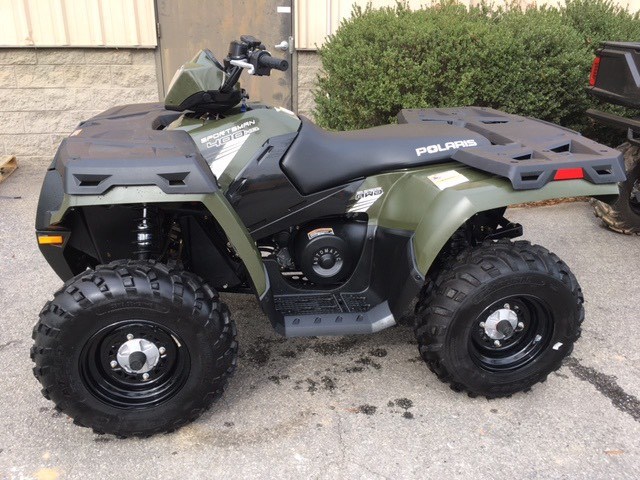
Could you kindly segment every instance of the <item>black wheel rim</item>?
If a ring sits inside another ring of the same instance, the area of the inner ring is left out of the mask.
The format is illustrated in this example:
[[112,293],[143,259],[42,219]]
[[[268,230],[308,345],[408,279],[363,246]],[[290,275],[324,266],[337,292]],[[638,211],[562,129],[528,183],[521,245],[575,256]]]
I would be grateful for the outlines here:
[[[554,322],[551,310],[543,300],[537,297],[528,295],[505,297],[486,308],[476,319],[472,326],[469,342],[469,352],[474,362],[483,369],[494,372],[504,372],[516,370],[536,360],[548,346],[553,334]],[[506,303],[517,313],[518,319],[523,325],[522,329],[513,333],[508,339],[501,340],[499,346],[495,346],[495,341],[487,336],[484,329],[481,325],[493,312],[504,307]]]
[[[165,327],[149,321],[137,320],[117,323],[104,328],[93,335],[85,345],[80,355],[80,372],[84,385],[96,398],[113,407],[129,409],[146,408],[160,404],[172,397],[182,388],[188,377],[190,366],[190,356],[185,344],[176,333]],[[147,372],[148,377],[144,379],[142,374],[129,373],[119,365],[114,369],[110,363],[115,360],[118,350],[127,340],[127,335],[147,340],[160,347],[164,347],[165,351],[153,369]]]

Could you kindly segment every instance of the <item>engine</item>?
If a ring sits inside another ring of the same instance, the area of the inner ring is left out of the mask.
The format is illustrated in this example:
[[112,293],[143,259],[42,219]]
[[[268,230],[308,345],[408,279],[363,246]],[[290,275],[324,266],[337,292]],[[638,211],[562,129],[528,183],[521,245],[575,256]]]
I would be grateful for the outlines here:
[[295,236],[293,243],[293,255],[297,266],[304,274],[309,281],[319,284],[334,284],[346,280],[352,272],[360,256],[366,235],[367,225],[365,221],[329,220],[316,222],[301,227]]

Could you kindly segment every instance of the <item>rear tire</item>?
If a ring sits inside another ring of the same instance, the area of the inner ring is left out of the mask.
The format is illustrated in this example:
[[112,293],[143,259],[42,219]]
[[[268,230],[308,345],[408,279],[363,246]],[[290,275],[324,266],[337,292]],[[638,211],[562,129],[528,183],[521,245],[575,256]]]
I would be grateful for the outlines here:
[[[416,325],[415,332],[422,358],[441,381],[448,383],[456,391],[467,391],[470,396],[482,395],[491,398],[508,396],[519,391],[527,391],[533,385],[546,379],[547,375],[560,367],[563,359],[571,353],[574,343],[580,336],[584,313],[582,293],[576,279],[564,262],[544,248],[525,241],[500,241],[487,243],[463,252],[425,286],[416,306]],[[512,323],[501,328],[513,329],[510,335],[499,340],[494,339],[504,334],[490,328],[491,322],[510,317]]]
[[[55,403],[56,409],[72,417],[76,424],[94,429],[95,433],[108,433],[121,437],[136,436],[145,437],[156,433],[173,431],[198,417],[221,395],[236,367],[237,355],[236,329],[226,305],[219,302],[217,293],[195,275],[152,262],[124,260],[84,272],[67,282],[44,307],[33,332],[34,344],[30,354],[35,363],[34,374],[43,386],[42,394]],[[146,355],[126,356],[127,348],[123,345],[130,340],[134,352],[137,345],[144,346]]]
[[608,228],[616,232],[626,234],[640,234],[640,198],[637,197],[640,191],[640,148],[626,143],[617,148],[623,152],[625,161],[625,166],[627,174],[627,180],[619,184],[620,195],[615,202],[610,205],[595,199],[591,200],[594,210],[594,214],[601,219]]

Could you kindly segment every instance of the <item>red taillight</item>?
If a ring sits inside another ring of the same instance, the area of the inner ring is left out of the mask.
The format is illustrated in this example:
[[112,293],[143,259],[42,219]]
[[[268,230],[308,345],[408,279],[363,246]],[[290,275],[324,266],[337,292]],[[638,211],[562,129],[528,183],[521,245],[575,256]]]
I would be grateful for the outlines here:
[[590,75],[589,81],[589,85],[591,86],[595,86],[597,78],[599,68],[600,64],[600,57],[596,57],[593,62]]
[[584,179],[584,172],[582,168],[569,168],[565,169],[560,169],[555,172],[554,180],[561,180]]

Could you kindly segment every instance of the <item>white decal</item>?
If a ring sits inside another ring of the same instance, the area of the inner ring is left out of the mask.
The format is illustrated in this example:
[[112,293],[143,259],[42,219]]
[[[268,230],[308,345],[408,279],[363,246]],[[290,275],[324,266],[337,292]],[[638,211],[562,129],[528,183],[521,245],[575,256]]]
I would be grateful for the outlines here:
[[242,146],[249,137],[248,134],[231,140],[224,144],[224,146],[217,154],[210,166],[211,170],[216,177],[220,176],[231,162]]
[[416,148],[415,150],[418,157],[424,154],[428,153],[430,154],[447,151],[447,150],[454,149],[477,146],[477,142],[472,139],[467,140],[461,140],[450,142],[446,142],[444,146],[440,144],[436,144],[423,147]]
[[289,6],[277,6],[277,13],[291,13],[291,7]]
[[355,197],[356,202],[347,212],[365,212],[382,196],[384,192],[382,188],[378,187],[356,192]]
[[463,175],[454,170],[451,170],[428,176],[429,180],[430,180],[441,190],[461,184],[469,181],[469,179]]
[[557,343],[553,345],[552,349],[557,351],[563,344],[562,342],[557,342]]
[[249,120],[242,123],[214,133],[200,139],[201,144],[206,144],[206,148],[212,148],[221,146],[231,141],[253,133],[259,131],[259,127],[255,127],[256,120]]
[[211,149],[218,148],[210,165],[211,170],[215,175],[219,177],[231,162],[242,146],[252,133],[258,132],[260,128],[256,126],[256,120],[252,119],[225,129],[215,132],[200,139],[201,144],[204,144],[204,148]]

